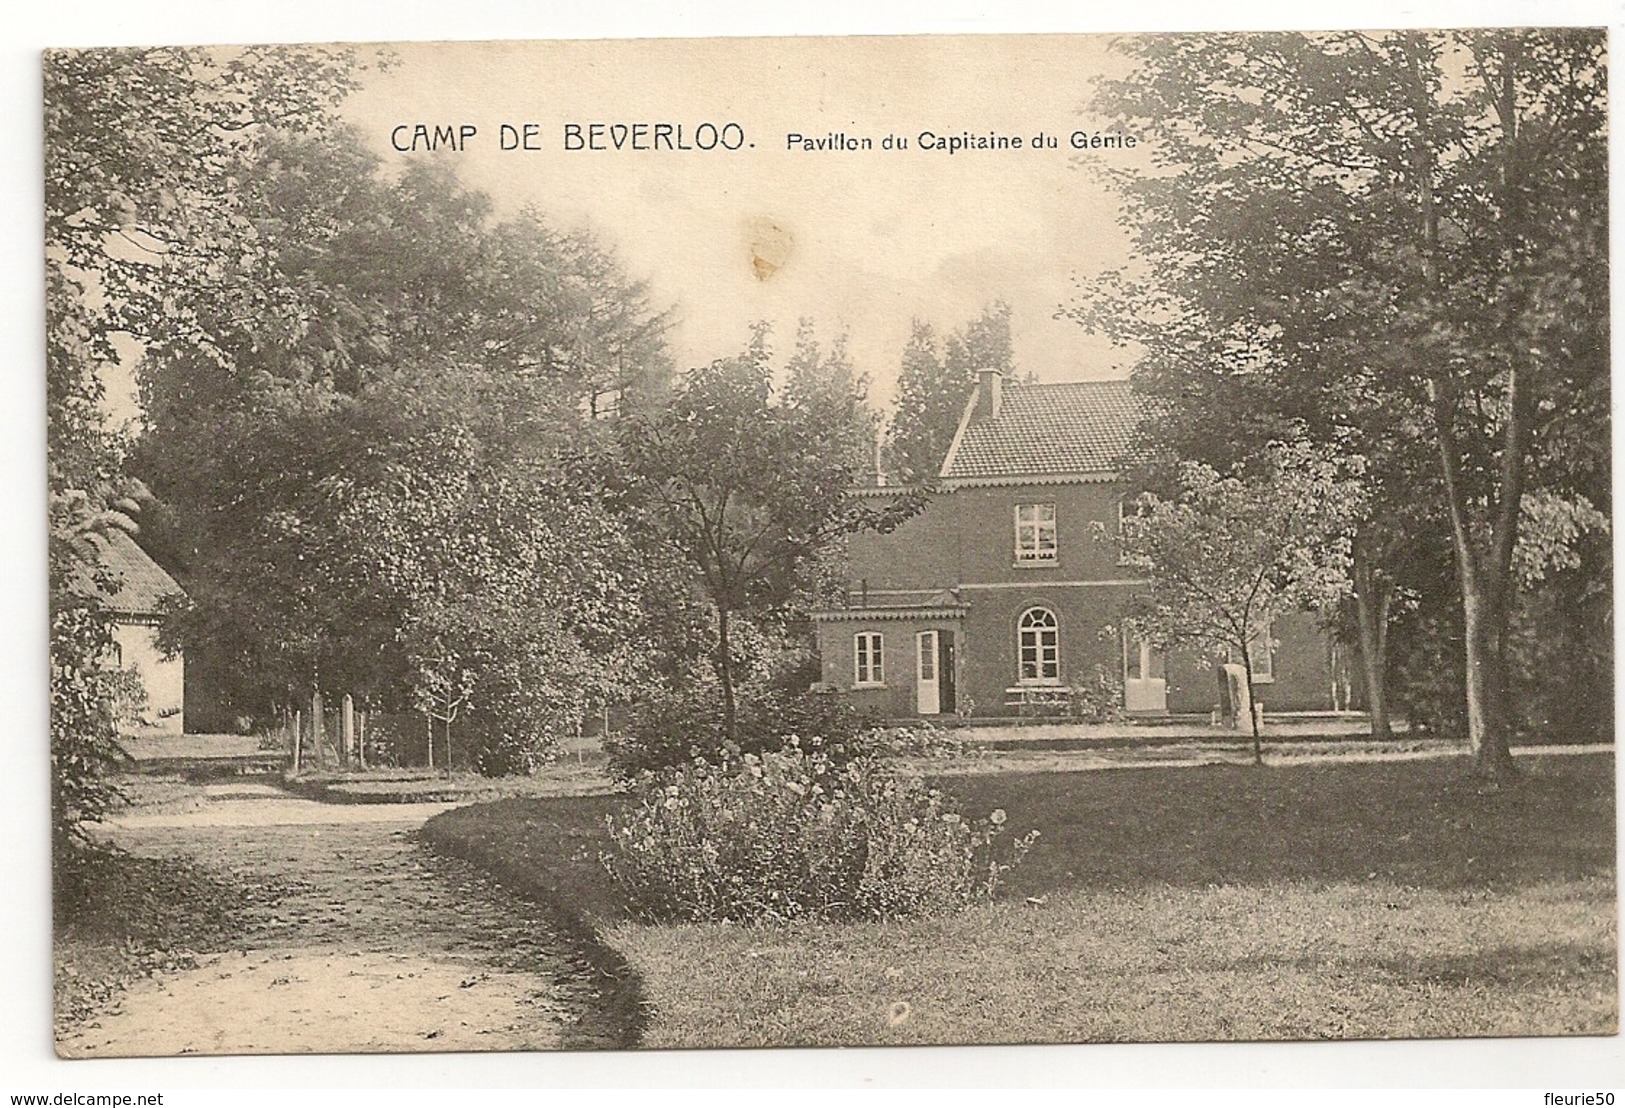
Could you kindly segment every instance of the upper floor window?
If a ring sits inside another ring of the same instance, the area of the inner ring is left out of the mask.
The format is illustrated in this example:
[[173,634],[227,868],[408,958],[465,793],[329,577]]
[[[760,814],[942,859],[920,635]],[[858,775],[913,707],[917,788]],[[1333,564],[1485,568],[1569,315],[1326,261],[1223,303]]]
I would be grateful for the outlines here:
[[1150,505],[1139,496],[1125,495],[1117,500],[1117,536],[1118,564],[1125,564],[1127,552],[1125,542],[1126,521],[1133,519],[1144,519],[1150,515]]
[[861,632],[856,635],[854,641],[854,659],[855,663],[854,684],[861,686],[883,685],[883,641],[882,634],[878,632]]
[[1054,684],[1059,682],[1058,622],[1054,613],[1047,608],[1035,607],[1023,612],[1018,622],[1018,669],[1020,682],[1028,684]]
[[1057,542],[1055,508],[1053,503],[1038,504],[1024,504],[1015,506],[1015,559],[1017,564],[1053,564],[1057,558]]

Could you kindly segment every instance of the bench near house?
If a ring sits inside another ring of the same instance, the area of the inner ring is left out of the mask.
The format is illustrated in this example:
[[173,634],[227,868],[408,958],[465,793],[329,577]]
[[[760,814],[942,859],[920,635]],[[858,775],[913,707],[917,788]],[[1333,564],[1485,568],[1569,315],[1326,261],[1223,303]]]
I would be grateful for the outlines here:
[[[1219,701],[1215,666],[1227,659],[1163,653],[1112,631],[1138,581],[1117,559],[1115,544],[1097,537],[1102,526],[1115,536],[1127,489],[1117,469],[1136,426],[1139,408],[1127,380],[1007,385],[998,371],[983,371],[941,469],[937,493],[923,511],[890,534],[859,534],[850,541],[846,604],[814,614],[824,683],[889,718],[947,715],[994,716],[1066,712],[1077,690],[1096,687],[1100,672],[1121,680],[1124,709],[1134,714],[1209,713]],[[1254,651],[1258,698],[1270,712],[1341,710],[1350,707],[1349,663],[1308,613],[1271,628],[1272,650]],[[854,496],[894,497],[899,490],[883,486],[855,491]]]

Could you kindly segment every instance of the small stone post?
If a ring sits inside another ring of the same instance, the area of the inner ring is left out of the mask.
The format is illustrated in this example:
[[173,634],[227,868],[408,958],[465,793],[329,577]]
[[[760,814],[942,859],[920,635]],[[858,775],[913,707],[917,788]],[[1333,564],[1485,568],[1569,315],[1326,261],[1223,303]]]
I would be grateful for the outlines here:
[[319,770],[326,770],[325,751],[325,734],[323,700],[319,689],[313,691],[311,701],[311,732],[312,744],[316,754],[316,759]]
[[351,694],[346,693],[341,700],[340,738],[341,762],[348,767],[355,755],[355,744],[356,736],[354,704]]

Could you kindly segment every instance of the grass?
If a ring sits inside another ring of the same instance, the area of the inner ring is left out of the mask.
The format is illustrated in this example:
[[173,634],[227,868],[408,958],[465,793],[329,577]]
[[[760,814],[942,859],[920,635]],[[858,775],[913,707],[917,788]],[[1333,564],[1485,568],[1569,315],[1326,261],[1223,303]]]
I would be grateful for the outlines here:
[[1519,759],[1526,776],[1512,788],[1486,791],[1464,776],[1461,760],[1250,768],[1226,766],[974,776],[944,782],[970,816],[1005,807],[1012,832],[1040,829],[1043,837],[996,902],[949,918],[839,925],[642,925],[627,919],[597,859],[605,815],[625,801],[610,796],[511,800],[446,813],[424,829],[430,842],[480,862],[595,935],[628,1020],[641,1021],[641,1045],[652,1047],[1416,1037],[1616,1033],[1618,1016],[1613,759],[1611,754]]

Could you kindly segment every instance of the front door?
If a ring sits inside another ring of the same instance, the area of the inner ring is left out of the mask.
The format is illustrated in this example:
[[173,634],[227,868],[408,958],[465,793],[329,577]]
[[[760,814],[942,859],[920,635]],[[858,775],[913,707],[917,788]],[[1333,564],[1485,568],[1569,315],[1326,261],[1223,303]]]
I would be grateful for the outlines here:
[[1167,708],[1165,664],[1163,657],[1144,639],[1124,639],[1124,707],[1127,712],[1165,712]]
[[917,633],[916,663],[917,667],[917,712],[921,715],[935,715],[941,711],[940,690],[939,632],[931,630]]
[[939,708],[942,713],[955,713],[957,709],[956,690],[956,676],[957,670],[956,659],[955,638],[953,630],[945,630],[938,633],[940,641],[938,674],[939,678]]

